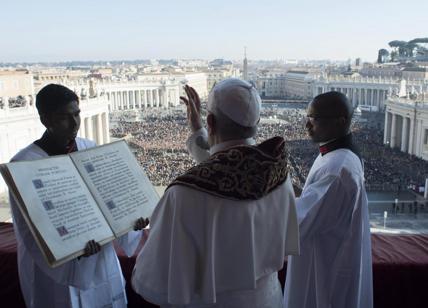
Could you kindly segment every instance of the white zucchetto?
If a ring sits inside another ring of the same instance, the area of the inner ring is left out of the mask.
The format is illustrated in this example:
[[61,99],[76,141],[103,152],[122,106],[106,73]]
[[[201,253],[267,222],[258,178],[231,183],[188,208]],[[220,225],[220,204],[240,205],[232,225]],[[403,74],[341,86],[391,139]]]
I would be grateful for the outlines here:
[[255,87],[246,81],[235,78],[230,78],[217,83],[209,94],[207,106],[208,111],[216,115],[216,110],[218,110],[235,122],[245,127],[253,127],[257,125],[260,117],[261,99]]

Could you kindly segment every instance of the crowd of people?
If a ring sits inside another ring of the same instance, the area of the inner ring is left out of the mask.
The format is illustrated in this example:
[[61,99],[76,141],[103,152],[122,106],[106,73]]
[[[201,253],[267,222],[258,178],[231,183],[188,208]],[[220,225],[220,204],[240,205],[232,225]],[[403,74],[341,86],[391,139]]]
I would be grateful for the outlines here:
[[184,113],[173,114],[160,111],[158,114],[150,113],[146,114],[138,121],[128,122],[124,119],[120,119],[116,126],[112,130],[112,136],[131,136],[128,143],[134,148],[136,157],[138,161],[144,169],[152,183],[156,186],[166,186],[179,175],[194,165],[193,161],[185,149],[185,141],[188,134],[187,121]]
[[[186,170],[195,165],[195,163],[188,154],[185,145],[186,140],[190,133],[187,124],[186,115],[183,110],[167,111],[153,111],[146,113],[139,120],[130,122],[125,119],[120,119],[111,132],[113,136],[130,135],[130,143],[135,149],[137,159],[143,167],[154,185],[165,186]],[[425,177],[428,172],[428,162],[414,156],[409,155],[383,145],[383,118],[381,114],[367,119],[363,117],[356,117],[352,126],[354,138],[364,160],[366,184],[368,190],[402,190],[410,187],[415,189],[425,184]],[[312,163],[318,154],[318,149],[308,138],[305,130],[306,112],[302,105],[297,108],[282,108],[274,105],[262,108],[261,119],[256,140],[260,142],[274,136],[282,136],[286,141],[289,152],[289,163],[292,171],[293,183],[302,188]]]

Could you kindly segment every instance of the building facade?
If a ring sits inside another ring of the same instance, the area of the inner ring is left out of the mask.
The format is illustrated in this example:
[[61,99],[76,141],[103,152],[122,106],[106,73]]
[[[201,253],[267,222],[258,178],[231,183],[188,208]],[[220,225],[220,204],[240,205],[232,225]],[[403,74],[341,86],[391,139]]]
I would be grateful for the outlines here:
[[[402,80],[395,78],[367,77],[355,76],[332,75],[334,76],[321,76],[314,81],[313,86],[313,97],[322,93],[330,91],[337,91],[345,94],[351,101],[354,106],[359,106],[362,110],[371,111],[384,111],[387,98],[398,94],[403,86]],[[404,83],[404,91],[407,93],[412,93],[414,92],[421,93],[425,92],[428,87],[428,80],[412,80]]]
[[23,106],[28,104],[31,105],[34,103],[34,90],[33,75],[29,72],[25,70],[19,71],[0,71],[0,108],[3,106],[10,108]]
[[215,85],[217,83],[225,79],[234,77],[235,78],[239,78],[240,74],[239,69],[235,68],[234,69],[232,65],[230,68],[220,68],[212,69],[208,70],[205,72],[207,77],[207,92],[209,93],[211,90]]
[[313,93],[312,89],[314,80],[313,79],[309,72],[305,71],[297,71],[293,70],[285,73],[285,95],[287,98],[305,100],[309,100],[313,98]]
[[262,98],[286,98],[286,78],[282,75],[278,76],[264,76],[258,77],[256,83],[256,87],[259,93]]

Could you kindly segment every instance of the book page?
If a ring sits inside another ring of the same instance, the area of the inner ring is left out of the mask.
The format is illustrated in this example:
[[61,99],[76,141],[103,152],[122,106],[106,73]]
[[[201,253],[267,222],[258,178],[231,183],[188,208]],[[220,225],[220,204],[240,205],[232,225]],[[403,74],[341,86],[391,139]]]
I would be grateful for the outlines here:
[[109,241],[114,238],[112,231],[106,221],[69,156],[58,156],[45,159],[31,161],[13,162],[6,165],[15,183],[26,209],[27,214],[33,225],[43,239],[56,260],[61,260],[79,251],[83,252],[84,247],[88,241],[93,239],[101,244]]
[[72,153],[70,155],[95,198],[116,236],[120,236],[132,229],[136,220],[140,217],[150,217],[159,199],[159,198],[153,186],[136,160],[125,141],[119,141],[113,143],[82,151]]

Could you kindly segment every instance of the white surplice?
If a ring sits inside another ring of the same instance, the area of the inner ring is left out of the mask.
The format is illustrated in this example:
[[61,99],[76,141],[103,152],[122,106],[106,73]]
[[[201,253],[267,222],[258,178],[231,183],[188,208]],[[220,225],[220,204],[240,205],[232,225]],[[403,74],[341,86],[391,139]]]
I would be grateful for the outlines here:
[[364,175],[360,160],[354,153],[347,149],[339,149],[317,157],[308,175],[301,197],[296,199],[296,203],[301,237],[300,256],[289,256],[284,294],[285,308],[369,308],[373,307],[372,298],[372,275],[371,246],[367,197],[364,185]]
[[[150,235],[137,259],[132,278],[133,289],[149,301],[165,307],[197,307],[258,308],[262,307],[271,308],[282,307],[282,291],[276,272],[282,268],[286,255],[298,254],[299,249],[298,230],[293,191],[290,178],[267,195],[257,200],[236,201],[215,196],[195,189],[180,185],[174,185],[165,192],[152,215]],[[216,151],[220,151],[238,142],[227,142],[216,147]],[[208,157],[209,153],[201,150],[199,158],[203,160]],[[190,143],[194,142],[197,138],[191,138]],[[237,143],[245,143],[245,139]]]
[[[103,307],[124,308],[127,304],[125,289],[125,284],[118,259],[112,243],[108,243],[102,247],[100,252],[89,257],[83,257],[68,262],[55,268],[50,268],[46,262],[35,240],[14,200],[10,198],[14,227],[18,249],[18,266],[20,283],[26,306],[30,308],[64,308],[71,307],[92,308]],[[141,231],[132,231],[116,240],[129,257],[136,249],[141,238]],[[48,157],[48,154],[35,144],[31,144],[14,156],[11,161],[33,160]],[[94,142],[80,138],[76,138],[77,148],[81,150],[95,146]]]

